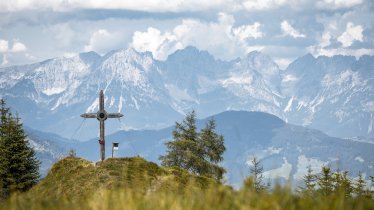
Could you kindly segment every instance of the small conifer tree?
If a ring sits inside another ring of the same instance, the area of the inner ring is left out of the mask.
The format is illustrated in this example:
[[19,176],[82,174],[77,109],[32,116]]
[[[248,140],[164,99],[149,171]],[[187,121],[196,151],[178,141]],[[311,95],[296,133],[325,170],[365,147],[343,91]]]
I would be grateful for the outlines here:
[[352,187],[352,183],[348,176],[348,171],[339,171],[335,172],[333,177],[334,181],[334,191],[337,192],[344,193],[345,197],[350,197],[353,189]]
[[224,139],[222,135],[218,135],[215,131],[216,125],[214,120],[210,119],[206,124],[205,128],[202,129],[199,135],[199,146],[202,150],[203,158],[209,162],[208,167],[203,167],[201,173],[202,175],[211,176],[217,180],[221,179],[225,172],[224,168],[217,165],[220,161],[224,160],[222,156],[225,150]]
[[332,192],[333,188],[333,180],[331,170],[329,167],[325,166],[323,166],[321,172],[321,174],[317,177],[317,181],[319,188],[319,192],[323,195],[328,195]]
[[316,184],[316,176],[317,175],[313,174],[313,171],[310,164],[309,166],[308,164],[307,169],[307,174],[303,176],[304,186],[301,190],[306,192],[309,193],[314,192]]
[[196,174],[214,178],[219,181],[225,172],[225,169],[219,166],[218,163],[223,160],[222,156],[225,149],[223,136],[216,134],[215,129],[215,120],[210,120],[208,121],[205,128],[198,132],[196,125],[196,116],[195,111],[190,112],[181,123],[176,122],[173,132],[173,140],[165,143],[167,148],[167,154],[164,156],[160,156],[161,164],[167,167],[179,167]]
[[361,172],[359,172],[357,180],[354,183],[353,190],[356,195],[357,196],[361,196],[365,195],[365,191],[366,183]]
[[5,101],[1,99],[0,104],[1,121],[0,130],[0,173],[1,197],[5,198],[9,196],[11,192],[15,192],[17,191],[22,192],[26,191],[36,184],[39,178],[39,167],[40,163],[36,157],[33,149],[29,145],[19,117],[14,118],[7,107],[5,107]]
[[256,191],[256,192],[260,192],[266,189],[266,186],[264,182],[264,178],[263,174],[264,170],[263,167],[260,162],[254,155],[251,161],[252,164],[250,168],[250,175],[249,179],[252,179],[252,183],[254,188]]

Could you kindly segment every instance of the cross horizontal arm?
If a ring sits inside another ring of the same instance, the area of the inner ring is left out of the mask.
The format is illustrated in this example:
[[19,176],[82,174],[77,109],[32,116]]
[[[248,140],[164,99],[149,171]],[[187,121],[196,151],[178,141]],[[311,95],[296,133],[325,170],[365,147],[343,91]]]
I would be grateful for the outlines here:
[[107,116],[109,118],[119,118],[125,116],[123,114],[119,113],[108,113]]
[[84,118],[96,118],[97,117],[97,113],[86,113],[79,115]]

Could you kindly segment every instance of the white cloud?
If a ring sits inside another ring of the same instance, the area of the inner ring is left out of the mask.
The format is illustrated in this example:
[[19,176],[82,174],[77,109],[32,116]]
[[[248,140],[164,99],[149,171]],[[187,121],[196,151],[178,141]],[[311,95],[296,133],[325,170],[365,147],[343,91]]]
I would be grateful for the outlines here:
[[77,39],[78,34],[72,29],[69,23],[58,23],[60,24],[53,25],[45,30],[47,34],[48,33],[49,33],[53,35],[56,41],[56,46],[63,48],[71,45],[74,40]]
[[108,0],[52,0],[54,1],[46,0],[5,0],[0,2],[0,11],[7,11],[12,12],[16,11],[29,10],[51,9],[59,11],[71,10],[76,9],[124,9],[142,11],[175,11],[173,12],[182,11],[193,11],[209,9],[226,6],[233,2],[231,0],[227,1],[222,0],[212,1],[188,0],[190,1],[178,0],[169,1],[161,0],[151,0],[153,1],[145,0],[128,1]]
[[[175,12],[184,11],[198,11],[222,7],[233,1],[230,0],[228,1],[222,0],[211,1],[191,0],[187,1],[183,0],[151,0],[153,1],[145,0],[128,1],[108,0],[87,0],[83,1],[77,0],[70,0],[69,7],[78,8],[90,8],[113,9],[124,9],[146,11],[171,11]],[[64,3],[59,5],[64,6]]]
[[8,64],[9,62],[7,58],[6,54],[4,54],[3,57],[2,61],[1,66],[4,66]]
[[235,57],[244,55],[253,49],[260,50],[264,47],[260,46],[251,46],[247,44],[246,40],[250,38],[259,39],[264,35],[260,29],[261,23],[256,22],[251,25],[243,25],[236,27],[232,27],[235,21],[233,16],[223,13],[219,13],[217,22],[204,22],[194,19],[186,19],[182,21],[182,23],[176,26],[171,30],[163,32],[156,28],[150,27],[145,32],[136,31],[133,36],[131,46],[140,51],[151,51],[155,58],[163,60],[167,58],[167,56],[176,50],[183,48],[189,45],[195,46],[203,50],[207,50],[219,58],[226,59],[231,59]]
[[305,38],[306,36],[306,35],[301,33],[294,28],[285,20],[283,22],[282,20],[281,26],[282,32],[283,30],[284,35],[286,35],[290,36],[294,38]]
[[71,58],[76,56],[79,54],[72,52],[65,52],[63,56],[63,57],[67,58]]
[[[22,56],[27,52],[36,57],[38,61],[58,56],[69,56],[68,52],[77,53],[81,51],[94,50],[101,54],[115,49],[132,46],[143,51],[150,51],[159,59],[165,58],[171,53],[188,45],[193,45],[203,50],[207,50],[220,59],[231,59],[244,54],[253,50],[259,50],[272,56],[280,66],[287,66],[288,61],[309,51],[316,55],[351,54],[358,55],[365,52],[371,53],[373,33],[370,29],[374,14],[370,9],[372,4],[370,0],[240,0],[222,0],[212,1],[190,0],[150,0],[125,1],[111,0],[53,0],[0,0],[0,12],[5,14],[0,20],[0,33],[7,37],[0,37],[0,65],[3,60],[3,52],[7,54],[8,65],[19,64],[32,61],[27,57]],[[369,49],[347,50],[339,52],[340,48],[346,48],[353,45],[360,40],[360,33],[350,33],[346,28],[348,22],[354,23],[353,27],[361,26],[364,30],[361,45]],[[19,39],[25,46],[25,52],[13,52],[14,42]],[[53,12],[57,10],[72,10],[75,14],[62,12]],[[217,19],[212,20],[212,14],[222,12]],[[102,14],[90,9],[107,9]],[[150,13],[139,13],[135,11],[150,11]],[[135,12],[120,11],[121,9],[127,9]],[[20,29],[19,23],[24,24]],[[16,33],[18,37],[13,37]]]
[[84,51],[94,51],[100,53],[106,53],[111,50],[122,48],[121,44],[121,39],[120,35],[113,33],[111,33],[105,29],[98,29],[92,33],[88,43],[84,48]]
[[363,3],[363,0],[320,0],[316,2],[316,6],[319,8],[331,10],[332,9],[349,8]]
[[5,1],[0,1],[0,11],[7,11],[11,12],[23,10],[35,9],[38,8],[38,9],[43,8],[53,8],[60,4],[61,4],[62,0],[51,1],[45,0],[3,0]]
[[[283,6],[296,7],[302,8],[306,5],[312,5],[309,1],[305,0],[302,1],[298,0],[216,0],[212,1],[190,0],[187,1],[183,0],[142,0],[130,1],[108,0],[52,0],[2,0],[0,3],[0,11],[11,12],[29,10],[45,10],[64,11],[78,9],[124,9],[138,11],[165,12],[199,11],[210,10],[229,12],[241,10],[246,10],[250,11],[257,10],[267,10],[276,9]],[[337,4],[337,7],[347,7],[353,4],[346,3],[342,0],[326,0],[317,2],[317,7],[325,7]]]
[[9,52],[15,53],[22,52],[26,51],[27,48],[26,48],[25,44],[24,44],[19,41],[14,41],[12,48],[9,48],[9,41],[0,39],[0,53],[11,53]]
[[[341,23],[335,20],[331,20],[324,24],[325,26],[325,30],[321,36],[321,37],[317,38],[318,42],[316,45],[308,47],[307,50],[315,56],[328,56],[330,57],[336,55],[347,55],[354,56],[357,58],[363,55],[374,55],[374,49],[366,48],[352,49],[348,48],[353,44],[354,41],[358,41],[362,42],[364,39],[363,34],[363,27],[360,25],[355,25],[351,22],[345,23],[347,24]],[[336,40],[341,43],[341,47],[336,47],[332,48],[331,40]]]
[[213,0],[209,1],[193,0],[142,0],[130,1],[108,0],[24,0],[2,0],[0,3],[0,12],[11,12],[29,10],[46,10],[63,11],[79,9],[122,9],[138,11],[165,12],[199,11],[212,10],[227,12],[242,10],[246,10],[250,11],[257,10],[267,10],[276,9],[285,6],[293,8],[299,8],[312,7],[321,9],[334,10],[344,8],[349,8],[363,3],[363,0],[319,0],[315,1],[305,0]]
[[[155,28],[149,27],[146,32],[144,32],[136,31],[133,36],[132,45],[133,48],[141,52],[148,51],[152,52],[155,58],[160,59],[165,59],[168,55],[170,53],[176,50],[176,49],[183,48],[182,44],[178,43],[172,44],[176,41],[178,34],[174,35],[168,32],[166,32],[162,34],[161,31]],[[180,34],[178,35],[182,35],[184,34]]]
[[38,59],[34,56],[29,54],[30,53],[25,53],[25,57],[29,60],[35,60]]
[[274,58],[275,63],[277,63],[277,65],[278,65],[280,69],[286,69],[293,60],[285,58]]
[[233,29],[233,33],[241,40],[244,40],[249,38],[253,38],[255,39],[263,37],[263,34],[261,30],[260,31],[261,24],[257,22],[256,22],[252,25],[244,25]]
[[242,3],[245,9],[250,10],[265,10],[275,8],[286,4],[287,2],[287,0],[244,0]]
[[27,48],[26,47],[24,44],[18,41],[14,43],[12,48],[11,51],[12,52],[22,52],[26,51]]
[[183,0],[143,0],[129,1],[107,0],[52,0],[54,1],[46,0],[4,0],[0,2],[0,11],[5,11],[10,12],[28,10],[46,10],[51,9],[57,11],[63,11],[77,9],[125,9],[139,11],[147,11],[160,12],[170,11],[174,12],[189,11],[196,11],[211,10],[213,9],[222,11],[249,10],[266,10],[276,8],[285,5],[290,5],[298,3],[298,1],[289,2],[286,0],[216,0],[212,1],[190,0],[187,1]]
[[9,47],[8,45],[9,45],[8,41],[6,40],[1,40],[0,38],[0,53],[3,53],[8,51]]
[[341,55],[354,56],[357,58],[358,58],[364,55],[374,55],[374,49],[362,48],[358,49],[340,48],[335,48],[329,49],[313,46],[308,48],[308,51],[311,53],[315,56],[326,56],[330,57],[336,55]]
[[352,45],[354,41],[358,41],[362,42],[363,40],[363,33],[362,35],[363,29],[361,25],[353,26],[355,25],[351,22],[348,22],[346,26],[346,30],[344,32],[341,36],[339,36],[337,40],[341,43],[343,47],[348,47]]
[[323,48],[326,47],[328,47],[331,43],[331,41],[330,41],[332,37],[330,33],[331,32],[327,32],[323,33],[323,34],[319,41],[319,46]]
[[0,66],[5,66],[10,65],[13,60],[18,58],[25,57],[25,55],[21,52],[25,52],[27,49],[25,45],[19,41],[13,41],[13,44],[11,48],[8,40],[6,40],[0,39],[0,52],[2,55]]

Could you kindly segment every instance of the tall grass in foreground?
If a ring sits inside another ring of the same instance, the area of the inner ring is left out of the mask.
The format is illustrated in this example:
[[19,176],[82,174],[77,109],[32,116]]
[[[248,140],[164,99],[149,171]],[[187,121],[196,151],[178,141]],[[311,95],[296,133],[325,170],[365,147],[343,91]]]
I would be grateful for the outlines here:
[[193,175],[184,170],[176,168],[162,168],[139,157],[109,159],[95,166],[90,162],[80,158],[68,157],[55,164],[43,180],[26,193],[14,194],[6,200],[0,201],[0,210],[45,210],[73,210],[77,209],[108,210],[124,209],[159,210],[168,209],[173,210],[184,209],[188,210],[211,209],[267,209],[271,210],[284,209],[288,210],[311,209],[319,210],[350,209],[359,210],[374,209],[373,191],[354,191],[350,185],[342,185],[346,182],[339,181],[332,185],[326,185],[318,184],[319,188],[311,187],[295,191],[288,185],[282,186],[276,185],[272,189],[256,188],[252,179],[246,179],[241,190],[235,190],[212,179],[206,177]]
[[347,198],[344,193],[336,193],[325,196],[318,194],[309,194],[305,193],[297,194],[287,187],[276,187],[270,192],[257,193],[252,189],[243,189],[236,191],[225,186],[216,186],[205,189],[200,189],[192,186],[187,186],[183,191],[166,191],[168,190],[142,192],[126,189],[117,189],[113,190],[103,189],[96,191],[92,194],[77,199],[64,197],[58,199],[54,199],[39,197],[35,197],[29,194],[25,195],[14,195],[0,207],[0,209],[14,210],[17,209],[37,210],[44,209],[56,210],[61,209],[91,209],[95,210],[118,209],[142,209],[146,210],[163,209],[171,209],[173,210],[184,209],[190,210],[203,209],[285,209],[289,210],[306,209],[325,210],[342,209],[353,209],[357,210],[364,209],[374,209],[374,202],[371,198],[361,197],[355,197]]

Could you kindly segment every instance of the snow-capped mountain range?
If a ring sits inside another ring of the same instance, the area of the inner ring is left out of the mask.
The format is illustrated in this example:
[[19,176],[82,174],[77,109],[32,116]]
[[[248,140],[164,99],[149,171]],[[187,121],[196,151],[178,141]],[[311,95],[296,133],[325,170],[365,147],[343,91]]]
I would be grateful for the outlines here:
[[117,50],[101,56],[93,52],[84,53],[68,58],[56,58],[29,65],[9,67],[0,69],[0,96],[5,98],[12,109],[18,112],[27,126],[39,130],[56,133],[67,138],[89,139],[97,136],[97,132],[91,132],[98,127],[96,120],[82,120],[79,115],[85,112],[95,112],[98,108],[98,94],[100,89],[104,89],[106,109],[111,112],[122,112],[125,116],[121,121],[107,120],[107,134],[122,129],[151,129],[166,127],[181,119],[188,110],[195,109],[199,117],[206,117],[227,110],[237,110],[260,111],[276,115],[287,122],[321,130],[332,136],[345,137],[361,136],[367,138],[374,138],[374,56],[363,56],[358,59],[348,56],[320,57],[316,58],[311,55],[306,55],[294,61],[285,70],[281,70],[271,58],[259,52],[253,52],[231,61],[224,61],[216,59],[206,51],[201,51],[193,47],[187,47],[172,54],[164,61],[155,60],[150,52],[143,53],[130,49]]

